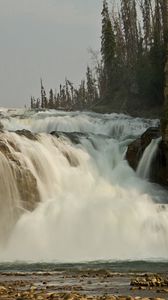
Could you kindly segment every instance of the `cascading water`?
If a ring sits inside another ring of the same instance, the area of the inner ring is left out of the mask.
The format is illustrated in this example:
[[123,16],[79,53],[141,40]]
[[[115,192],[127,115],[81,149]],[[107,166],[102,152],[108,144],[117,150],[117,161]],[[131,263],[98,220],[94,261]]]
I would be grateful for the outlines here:
[[[124,158],[125,152],[128,144],[149,127],[157,124],[157,120],[150,120],[134,119],[128,116],[115,114],[103,115],[88,113],[69,113],[48,111],[39,113],[25,112],[5,113],[1,121],[6,131],[0,134],[0,140],[7,145],[8,151],[0,156],[0,178],[6,178],[0,181],[0,195],[4,195],[0,202],[1,207],[5,203],[5,215],[9,221],[9,214],[14,218],[10,227],[10,234],[5,244],[1,242],[0,261],[14,260],[55,261],[79,261],[107,259],[113,260],[117,259],[168,258],[168,210],[166,205],[162,206],[156,204],[156,199],[162,201],[161,197],[166,199],[167,195],[163,190],[140,178],[136,174],[128,165]],[[26,133],[18,134],[10,131],[20,129],[27,129],[37,133],[27,139]],[[15,210],[19,211],[19,215],[15,215]],[[19,179],[25,178],[18,184]],[[20,176],[16,176],[19,170]],[[24,193],[26,189],[28,193]]]
[[158,147],[158,145],[161,140],[161,138],[157,138],[159,139],[153,139],[146,149],[145,150],[140,161],[137,169],[137,173],[141,178],[148,179],[150,178],[151,167],[153,160],[155,157],[157,153]]

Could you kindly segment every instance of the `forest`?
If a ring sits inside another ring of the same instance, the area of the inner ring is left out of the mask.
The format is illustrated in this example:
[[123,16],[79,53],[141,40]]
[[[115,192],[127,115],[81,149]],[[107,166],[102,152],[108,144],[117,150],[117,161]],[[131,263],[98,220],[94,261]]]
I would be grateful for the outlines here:
[[168,1],[162,0],[121,0],[119,5],[110,7],[108,1],[104,0],[101,15],[102,20],[101,47],[100,51],[101,55],[100,59],[97,58],[93,69],[87,66],[85,79],[82,79],[79,86],[75,87],[70,80],[65,79],[65,83],[61,84],[58,90],[50,89],[49,95],[47,95],[41,79],[41,96],[37,99],[31,96],[31,109],[47,109],[82,110],[102,110],[118,112],[128,112],[143,111],[153,109],[159,110],[163,106],[164,98],[164,71],[166,59],[166,53],[168,41]]

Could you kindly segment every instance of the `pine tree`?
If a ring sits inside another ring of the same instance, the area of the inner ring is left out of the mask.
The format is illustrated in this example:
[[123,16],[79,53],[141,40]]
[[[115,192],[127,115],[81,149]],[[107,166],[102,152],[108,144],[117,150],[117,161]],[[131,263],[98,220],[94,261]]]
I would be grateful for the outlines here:
[[31,95],[31,109],[34,109],[33,97]]
[[147,52],[151,46],[152,42],[152,31],[151,33],[152,27],[152,18],[151,14],[152,10],[151,9],[152,5],[151,4],[151,0],[145,0],[141,1],[141,8],[143,20],[144,39],[144,45]]
[[161,11],[162,19],[163,33],[164,45],[165,49],[167,48],[168,38],[168,0],[159,0],[160,7]]
[[45,90],[43,84],[42,79],[41,78],[41,108],[47,108],[48,104],[48,103]]
[[115,53],[115,38],[114,31],[112,27],[112,25],[109,14],[108,5],[106,0],[103,1],[102,20],[102,27],[101,46],[101,50],[103,65],[105,77],[105,84],[104,99],[105,97],[108,101],[110,97],[112,84],[113,74],[112,75],[114,65]]
[[79,85],[79,90],[77,92],[77,101],[79,106],[78,106],[80,110],[82,110],[86,108],[86,93],[85,84],[85,80],[81,80],[80,87]]
[[89,106],[94,102],[95,98],[95,88],[96,90],[95,83],[95,78],[94,80],[92,72],[89,66],[87,66],[86,78],[87,92],[87,103]]
[[138,48],[138,37],[137,18],[136,4],[135,0],[121,0],[121,10],[123,23],[125,39],[127,55],[127,58],[128,66],[132,68],[135,66],[137,58]]
[[49,94],[49,98],[48,107],[49,109],[53,109],[54,107],[54,94],[52,89],[50,89]]

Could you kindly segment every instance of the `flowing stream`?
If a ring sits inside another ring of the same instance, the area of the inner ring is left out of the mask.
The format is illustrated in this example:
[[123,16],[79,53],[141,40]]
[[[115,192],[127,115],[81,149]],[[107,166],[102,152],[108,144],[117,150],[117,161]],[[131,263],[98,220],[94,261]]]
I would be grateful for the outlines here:
[[[70,262],[98,260],[159,259],[168,259],[168,222],[167,193],[162,188],[151,183],[142,178],[131,169],[125,159],[125,155],[128,144],[139,136],[148,128],[158,124],[158,120],[148,120],[115,114],[102,115],[94,113],[87,113],[73,112],[69,113],[53,111],[37,112],[18,110],[2,110],[1,119],[5,132],[0,132],[0,150],[3,144],[4,151],[0,152],[0,248],[0,261],[48,261]],[[31,139],[14,131],[23,129],[30,130],[33,134]],[[149,163],[155,145],[151,144],[151,149],[145,158]],[[35,194],[35,186],[39,199]],[[26,194],[26,199],[22,196]]]

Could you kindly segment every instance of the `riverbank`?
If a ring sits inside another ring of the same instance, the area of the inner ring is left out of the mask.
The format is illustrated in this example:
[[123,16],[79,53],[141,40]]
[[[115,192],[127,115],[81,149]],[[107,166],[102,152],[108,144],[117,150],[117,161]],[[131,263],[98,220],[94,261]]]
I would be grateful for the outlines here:
[[51,272],[6,272],[0,273],[0,300],[28,300],[32,299],[35,300],[56,299],[69,300],[67,299],[75,300],[79,299],[100,300],[131,300],[164,299],[168,299],[168,278],[166,274],[154,274],[150,273],[146,274],[140,273],[118,273],[109,271],[104,269],[98,270],[70,270],[66,270]]
[[137,117],[142,118],[156,119],[161,119],[163,115],[163,107],[160,106],[156,107],[152,107],[149,109],[143,109],[142,107],[132,108],[131,109],[125,108],[127,109],[116,107],[118,106],[114,107],[113,105],[97,105],[91,109],[93,110],[91,111],[98,113],[106,114],[115,113],[121,114],[122,113],[137,118]]

